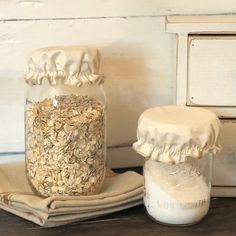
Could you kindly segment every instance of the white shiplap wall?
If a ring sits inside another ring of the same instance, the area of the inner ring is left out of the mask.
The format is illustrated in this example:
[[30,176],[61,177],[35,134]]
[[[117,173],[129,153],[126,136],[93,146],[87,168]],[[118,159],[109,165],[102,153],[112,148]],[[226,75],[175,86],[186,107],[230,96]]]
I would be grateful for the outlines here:
[[[105,87],[108,104],[108,143],[110,147],[108,153],[108,162],[113,166],[125,166],[136,165],[141,162],[130,146],[135,139],[137,120],[141,112],[151,106],[169,104],[173,103],[174,91],[172,80],[175,74],[175,63],[173,59],[175,55],[175,36],[165,34],[165,17],[119,17],[95,18],[90,19],[57,19],[8,21],[0,21],[0,55],[1,59],[0,68],[0,128],[1,132],[0,143],[0,152],[24,152],[24,144],[23,109],[24,108],[25,88],[23,78],[23,74],[26,67],[26,59],[29,52],[35,48],[51,45],[85,44],[98,47],[102,54],[101,72],[107,76]],[[14,156],[0,156],[0,162],[12,161]],[[162,45],[169,45],[168,49]]]
[[218,1],[218,4],[211,0],[188,1],[184,0],[175,1],[157,0],[142,1],[134,0],[47,0],[43,1],[19,0],[1,0],[0,5],[0,118],[0,155],[0,162],[7,162],[22,159],[23,155],[12,156],[5,154],[11,152],[24,152],[23,108],[25,93],[23,73],[26,68],[26,60],[28,52],[35,48],[52,45],[84,44],[98,47],[102,54],[101,72],[108,77],[105,85],[108,101],[108,143],[109,147],[108,158],[109,164],[113,166],[133,166],[142,162],[132,150],[130,145],[135,139],[137,120],[141,112],[150,106],[173,104],[175,95],[175,70],[176,46],[175,35],[165,33],[165,16],[176,14],[219,14],[236,12],[236,6],[233,0]]
[[0,6],[1,12],[0,19],[6,20],[7,19],[38,19],[75,18],[118,17],[128,17],[126,16],[135,17],[153,16],[180,15],[195,15],[218,14],[231,14],[236,12],[236,7],[235,0],[190,0],[147,0],[145,1],[137,0],[62,0],[0,0]]

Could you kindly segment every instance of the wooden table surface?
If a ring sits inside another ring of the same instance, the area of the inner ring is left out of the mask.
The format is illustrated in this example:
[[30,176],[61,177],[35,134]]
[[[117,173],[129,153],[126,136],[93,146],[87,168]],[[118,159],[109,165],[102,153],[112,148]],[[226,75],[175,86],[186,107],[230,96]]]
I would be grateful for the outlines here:
[[2,210],[0,210],[0,236],[49,236],[64,235],[68,236],[72,235],[83,236],[107,236],[105,235],[113,236],[118,235],[139,236],[184,236],[188,235],[195,236],[193,235],[222,236],[236,236],[236,199],[230,198],[220,198],[216,199],[212,199],[210,211],[208,215],[203,221],[196,225],[185,227],[169,227],[158,224],[152,221],[146,214],[143,206],[136,207],[106,216],[84,222],[76,223],[55,228],[43,228],[9,213]]

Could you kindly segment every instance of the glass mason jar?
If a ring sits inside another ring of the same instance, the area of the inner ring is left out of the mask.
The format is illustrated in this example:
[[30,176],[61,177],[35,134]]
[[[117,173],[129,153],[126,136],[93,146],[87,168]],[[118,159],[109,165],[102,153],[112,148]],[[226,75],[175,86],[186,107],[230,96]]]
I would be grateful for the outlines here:
[[[95,194],[99,192],[102,186],[105,177],[106,169],[106,100],[104,91],[102,85],[97,83],[87,82],[79,86],[74,86],[73,83],[64,83],[68,78],[60,78],[52,83],[50,72],[51,64],[56,65],[63,62],[67,66],[73,58],[74,62],[72,69],[82,68],[85,64],[85,70],[91,72],[86,66],[89,65],[88,58],[93,62],[94,60],[90,54],[88,55],[76,47],[78,58],[74,59],[73,47],[67,52],[57,48],[53,49],[46,49],[47,55],[45,66],[43,64],[41,72],[46,67],[49,71],[45,77],[38,84],[38,77],[42,74],[32,75],[28,76],[31,83],[28,84],[25,111],[25,133],[26,173],[29,183],[36,194],[47,197],[57,195],[66,196],[89,195]],[[39,61],[44,59],[46,52],[34,57]],[[33,69],[38,73],[38,65],[34,65]],[[66,54],[68,61],[64,60]],[[54,70],[52,76],[58,71]],[[84,59],[88,60],[82,64]]]
[[197,223],[203,219],[208,212],[210,204],[211,181],[212,171],[213,153],[204,154],[204,156],[200,159],[187,157],[186,161],[176,164],[159,162],[149,159],[145,161],[144,168],[144,205],[149,216],[154,220],[162,224],[175,225],[189,225]]

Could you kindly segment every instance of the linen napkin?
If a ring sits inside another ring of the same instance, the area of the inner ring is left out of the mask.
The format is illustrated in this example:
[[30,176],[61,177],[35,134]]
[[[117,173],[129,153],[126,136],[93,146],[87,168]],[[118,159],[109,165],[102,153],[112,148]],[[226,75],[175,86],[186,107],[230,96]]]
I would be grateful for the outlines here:
[[10,164],[0,164],[0,208],[33,222],[41,226],[48,227],[54,227],[78,221],[81,221],[97,217],[125,209],[142,204],[143,181],[143,177],[135,172],[130,171],[120,174],[115,174],[114,172],[108,171],[101,193],[90,196],[85,196],[65,197],[59,196],[43,198],[34,194],[31,189],[26,178],[25,171],[25,163],[12,163]]

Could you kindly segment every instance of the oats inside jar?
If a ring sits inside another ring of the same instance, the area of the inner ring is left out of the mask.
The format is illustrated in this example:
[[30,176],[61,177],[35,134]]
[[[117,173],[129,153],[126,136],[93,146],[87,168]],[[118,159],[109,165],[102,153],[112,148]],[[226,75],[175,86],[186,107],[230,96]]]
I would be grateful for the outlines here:
[[25,117],[26,131],[26,169],[28,178],[32,188],[42,196],[65,195],[69,196],[86,195],[96,194],[101,188],[105,175],[105,109],[103,104],[99,100],[86,96],[66,95],[45,99],[39,102],[32,102],[27,104]]

